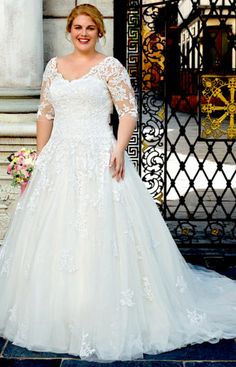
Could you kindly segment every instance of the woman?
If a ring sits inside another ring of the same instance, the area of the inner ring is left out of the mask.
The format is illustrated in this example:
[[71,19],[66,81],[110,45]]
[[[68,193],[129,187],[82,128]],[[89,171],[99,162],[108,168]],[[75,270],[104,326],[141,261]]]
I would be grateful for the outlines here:
[[[59,58],[52,58],[47,65],[43,78],[41,98],[37,122],[37,142],[38,156],[32,177],[24,193],[19,200],[0,254],[0,334],[17,344],[32,350],[59,352],[79,355],[82,359],[107,361],[133,359],[143,357],[143,353],[154,354],[205,341],[216,342],[222,338],[232,338],[236,336],[236,285],[234,281],[207,269],[188,265],[179,252],[159,212],[131,163],[125,150],[136,123],[137,111],[133,92],[127,72],[117,59],[98,53],[95,48],[97,39],[105,34],[102,16],[95,6],[83,4],[74,8],[68,17],[67,30],[75,47],[72,54]],[[114,102],[119,116],[118,140],[114,139],[109,121]]]

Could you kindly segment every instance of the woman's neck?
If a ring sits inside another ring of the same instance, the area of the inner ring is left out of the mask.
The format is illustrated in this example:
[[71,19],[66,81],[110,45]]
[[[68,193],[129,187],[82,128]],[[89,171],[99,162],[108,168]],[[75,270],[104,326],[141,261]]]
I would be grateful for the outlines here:
[[74,52],[72,54],[73,57],[83,59],[92,59],[96,57],[98,53],[95,49],[93,50],[92,50],[88,52],[83,52],[76,50],[74,50]]

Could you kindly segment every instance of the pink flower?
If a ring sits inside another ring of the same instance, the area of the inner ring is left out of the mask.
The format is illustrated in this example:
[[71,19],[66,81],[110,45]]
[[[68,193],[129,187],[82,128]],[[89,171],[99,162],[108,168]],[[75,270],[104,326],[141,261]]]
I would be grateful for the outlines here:
[[22,149],[17,152],[16,152],[10,156],[11,158],[11,162],[8,166],[7,169],[7,173],[9,174],[13,177],[12,182],[12,186],[21,185],[28,182],[31,176],[34,166],[34,164],[37,158],[37,154],[36,151],[33,151],[29,149],[22,148]]
[[7,168],[7,173],[10,174],[12,173],[12,166],[9,164]]

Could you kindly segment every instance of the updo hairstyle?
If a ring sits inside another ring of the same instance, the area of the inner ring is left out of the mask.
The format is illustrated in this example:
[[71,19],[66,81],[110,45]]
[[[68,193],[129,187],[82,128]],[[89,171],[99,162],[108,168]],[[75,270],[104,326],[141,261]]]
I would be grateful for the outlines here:
[[80,4],[82,5],[78,5],[72,9],[68,17],[67,18],[66,32],[69,33],[71,32],[72,24],[75,18],[80,15],[86,15],[90,17],[96,25],[98,29],[99,38],[104,36],[106,32],[104,24],[103,17],[102,13],[93,5],[89,4]]

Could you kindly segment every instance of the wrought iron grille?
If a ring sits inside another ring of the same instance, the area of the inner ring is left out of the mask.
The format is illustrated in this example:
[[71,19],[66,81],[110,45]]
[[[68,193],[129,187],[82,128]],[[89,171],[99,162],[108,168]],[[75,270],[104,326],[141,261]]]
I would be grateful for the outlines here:
[[236,112],[235,85],[236,51],[236,13],[234,0],[211,0],[207,1],[193,0],[169,0],[163,1],[129,0],[125,3],[127,16],[126,63],[139,103],[139,124],[128,150],[136,165],[143,180],[154,199],[160,207],[164,217],[176,241],[182,249],[194,253],[195,248],[221,253],[227,248],[228,252],[236,254],[236,145],[235,120]]

